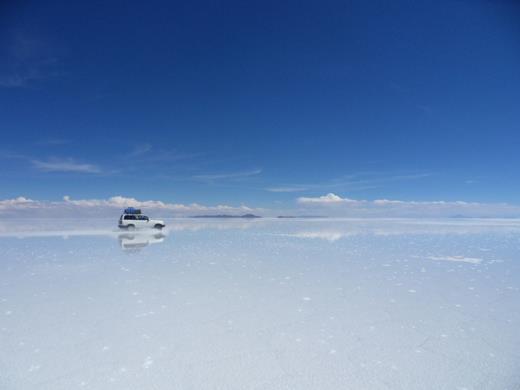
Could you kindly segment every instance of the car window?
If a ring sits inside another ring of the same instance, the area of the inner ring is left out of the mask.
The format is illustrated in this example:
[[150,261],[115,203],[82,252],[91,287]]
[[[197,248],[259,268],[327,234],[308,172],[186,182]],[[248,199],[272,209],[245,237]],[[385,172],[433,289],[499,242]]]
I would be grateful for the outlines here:
[[146,216],[141,215],[139,216],[138,217],[139,220],[143,220],[147,221],[150,219]]
[[126,220],[136,220],[136,216],[132,215],[127,215],[123,218]]

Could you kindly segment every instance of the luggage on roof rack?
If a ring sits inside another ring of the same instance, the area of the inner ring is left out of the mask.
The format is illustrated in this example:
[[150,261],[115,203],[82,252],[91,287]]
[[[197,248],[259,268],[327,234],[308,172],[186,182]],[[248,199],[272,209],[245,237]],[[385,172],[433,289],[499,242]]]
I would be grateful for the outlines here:
[[140,209],[132,208],[134,207],[129,207],[124,210],[125,215],[126,214],[141,214],[141,210]]

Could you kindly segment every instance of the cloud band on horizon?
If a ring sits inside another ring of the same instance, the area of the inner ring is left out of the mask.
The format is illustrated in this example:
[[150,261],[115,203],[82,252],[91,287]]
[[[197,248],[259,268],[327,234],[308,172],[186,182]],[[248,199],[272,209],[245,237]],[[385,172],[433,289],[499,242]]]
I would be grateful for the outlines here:
[[131,197],[115,196],[105,199],[71,199],[68,195],[59,201],[34,200],[23,196],[11,199],[0,200],[0,215],[12,217],[29,216],[39,217],[50,216],[106,216],[118,213],[125,207],[135,207],[154,212],[167,212],[169,216],[188,216],[198,214],[229,214],[240,215],[246,213],[252,213],[267,217],[272,217],[280,215],[321,215],[329,217],[405,218],[410,217],[473,217],[520,218],[520,206],[506,203],[485,203],[458,201],[411,201],[380,199],[372,200],[358,200],[342,197],[333,193],[315,197],[300,197],[296,199],[297,207],[290,207],[282,209],[251,207],[246,205],[232,206],[224,204],[213,206],[203,205],[196,203],[186,204],[165,202],[158,200],[140,200]]

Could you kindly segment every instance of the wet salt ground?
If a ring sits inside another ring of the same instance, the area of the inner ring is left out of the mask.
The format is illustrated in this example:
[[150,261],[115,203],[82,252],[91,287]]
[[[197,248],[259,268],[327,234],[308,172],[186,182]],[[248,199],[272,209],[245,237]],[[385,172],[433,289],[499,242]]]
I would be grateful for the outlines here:
[[472,220],[256,220],[172,220],[163,235],[148,232],[126,235],[113,230],[110,221],[98,220],[83,228],[41,221],[0,223],[0,389],[346,389],[515,389],[520,388],[520,221]]

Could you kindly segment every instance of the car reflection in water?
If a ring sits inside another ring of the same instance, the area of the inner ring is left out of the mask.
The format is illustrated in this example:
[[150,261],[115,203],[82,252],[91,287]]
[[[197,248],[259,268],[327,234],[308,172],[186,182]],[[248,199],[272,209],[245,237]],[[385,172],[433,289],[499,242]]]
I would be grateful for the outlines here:
[[162,233],[142,232],[138,232],[134,233],[123,233],[118,235],[119,244],[122,250],[129,253],[140,252],[144,248],[152,244],[156,244],[164,242],[166,235]]

